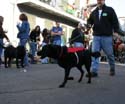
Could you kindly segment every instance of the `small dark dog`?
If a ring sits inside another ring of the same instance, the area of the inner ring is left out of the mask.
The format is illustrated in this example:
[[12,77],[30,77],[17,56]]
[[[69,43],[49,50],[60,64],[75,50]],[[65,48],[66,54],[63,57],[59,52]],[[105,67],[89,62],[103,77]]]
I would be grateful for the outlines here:
[[23,46],[17,46],[16,48],[11,45],[10,45],[6,47],[4,53],[5,69],[6,68],[11,67],[11,62],[13,58],[16,58],[16,65],[18,69],[20,67],[19,64],[19,59],[21,59],[21,67],[23,67],[24,67],[23,62],[26,52],[25,47]]
[[85,67],[87,71],[89,76],[88,79],[88,83],[91,83],[91,75],[90,71],[91,63],[91,56],[98,57],[99,57],[100,53],[98,52],[94,52],[96,53],[91,54],[90,50],[83,50],[85,51],[81,50],[76,52],[68,52],[68,48],[65,46],[62,47],[57,45],[47,45],[43,46],[42,50],[38,51],[37,55],[38,54],[42,58],[48,57],[47,56],[51,58],[57,59],[58,65],[64,68],[65,70],[65,75],[64,80],[60,86],[58,87],[65,87],[65,85],[67,82],[67,80],[73,80],[73,77],[69,77],[70,71],[72,67],[77,67],[77,68],[81,73],[81,75],[78,81],[79,82],[81,82],[84,74],[84,71],[82,69],[82,65],[85,65]]

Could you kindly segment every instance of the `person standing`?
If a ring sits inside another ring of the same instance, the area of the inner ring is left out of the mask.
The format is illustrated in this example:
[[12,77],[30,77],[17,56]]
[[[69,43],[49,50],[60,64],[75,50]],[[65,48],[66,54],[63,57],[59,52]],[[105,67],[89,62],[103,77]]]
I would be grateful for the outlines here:
[[[51,30],[51,43],[54,45],[60,45],[61,47],[62,40],[61,42],[61,37],[63,33],[62,27],[60,27],[60,23],[56,21],[56,23],[55,21],[56,26],[53,26]],[[51,59],[51,63],[57,63],[57,61],[55,59]]]
[[1,15],[0,18],[0,65],[2,64],[2,60],[1,56],[2,58],[3,46],[3,40],[5,37],[8,42],[9,42],[9,38],[6,36],[5,31],[4,31],[2,26],[3,24],[4,19]]
[[[92,26],[93,30],[93,37],[92,48],[92,52],[101,51],[101,49],[103,50],[106,55],[107,56],[110,67],[110,75],[113,76],[115,75],[115,62],[113,48],[113,32],[116,36],[119,34],[117,34],[119,30],[119,24],[117,16],[113,8],[108,6],[105,4],[105,0],[97,0],[97,5],[96,9],[91,12],[90,16],[87,21],[87,23],[90,29]],[[98,75],[99,62],[99,58],[96,58],[92,57],[92,71],[91,73],[92,77],[97,77]]]
[[36,63],[36,61],[34,59],[35,55],[36,57],[37,47],[40,41],[40,32],[41,34],[40,26],[37,25],[35,28],[35,29],[32,30],[30,34],[30,46],[32,58],[31,63]]
[[[20,13],[19,20],[21,21],[17,24],[18,34],[17,34],[17,38],[19,38],[19,45],[24,46],[26,48],[26,44],[28,42],[28,39],[29,39],[30,25],[29,25],[28,19],[27,17],[26,14],[23,13],[21,14]],[[24,66],[28,66],[29,65],[29,62],[28,62],[28,55],[26,54],[24,59]],[[26,50],[27,51],[27,49]],[[26,53],[28,53],[26,52]]]
[[84,47],[84,24],[82,23],[78,23],[78,25],[72,32],[72,34],[70,40],[70,44],[72,44],[74,48],[75,47]]
[[56,22],[56,26],[53,26],[51,30],[51,34],[53,41],[52,39],[52,44],[57,45],[61,45],[61,36],[63,33],[62,27],[60,27],[60,23],[56,21],[55,24]]
[[[44,28],[42,32],[43,41],[42,42],[42,46],[41,44],[42,47],[49,44],[50,42],[50,31],[46,28]],[[48,64],[49,63],[49,59],[50,58],[46,57],[45,58],[41,60],[42,64]]]

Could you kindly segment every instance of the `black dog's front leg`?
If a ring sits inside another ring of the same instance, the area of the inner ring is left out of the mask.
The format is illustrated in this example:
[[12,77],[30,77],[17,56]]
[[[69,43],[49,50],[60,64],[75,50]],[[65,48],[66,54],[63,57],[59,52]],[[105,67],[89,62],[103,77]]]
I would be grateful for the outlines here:
[[16,64],[17,68],[21,68],[19,66],[19,60],[17,56],[16,59]]
[[81,73],[81,75],[78,81],[79,82],[81,82],[84,74],[84,72],[82,68],[82,66],[77,66],[78,69]]
[[8,67],[11,67],[11,62],[12,58],[10,57],[9,56],[8,63]]
[[60,85],[59,84],[59,88],[61,88],[65,87],[65,85],[67,82],[70,71],[70,69],[65,69],[65,75],[63,83]]
[[4,65],[5,63],[5,68],[8,68],[7,61],[7,57],[5,55],[4,59],[5,61]]
[[24,58],[21,58],[21,65],[23,69],[24,67]]
[[91,77],[90,66],[92,65],[86,64],[85,63],[85,67],[88,73],[88,82],[86,83],[91,83]]

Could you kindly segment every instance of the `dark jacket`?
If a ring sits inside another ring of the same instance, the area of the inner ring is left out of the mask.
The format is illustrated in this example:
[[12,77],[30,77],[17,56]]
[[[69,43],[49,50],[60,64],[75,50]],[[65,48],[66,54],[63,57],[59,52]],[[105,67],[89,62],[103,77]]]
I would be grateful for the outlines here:
[[71,44],[75,42],[79,42],[84,44],[84,34],[79,28],[75,28],[72,32],[71,38],[70,42],[71,40]]
[[6,38],[8,41],[9,39],[6,35],[1,25],[0,26],[0,39]]
[[103,5],[102,10],[102,12],[100,20],[99,19],[99,10],[98,12],[99,8],[98,7],[91,13],[89,18],[87,22],[87,23],[93,27],[93,35],[98,36],[103,36],[101,35],[106,36],[110,36],[114,33],[112,32],[117,32],[118,34],[119,28],[119,24],[117,16],[113,8],[111,7],[109,7],[105,5]]
[[32,30],[30,34],[30,39],[33,43],[34,42],[40,41],[39,35],[40,37],[40,32],[34,31],[36,30]]

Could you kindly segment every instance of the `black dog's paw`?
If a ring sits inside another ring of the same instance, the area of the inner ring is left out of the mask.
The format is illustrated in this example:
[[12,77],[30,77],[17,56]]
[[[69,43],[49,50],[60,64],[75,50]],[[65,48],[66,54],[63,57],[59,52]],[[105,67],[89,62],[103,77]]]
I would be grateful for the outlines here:
[[20,68],[18,65],[17,68]]
[[11,65],[8,65],[9,68],[11,68]]
[[59,88],[64,88],[65,86],[66,85],[63,84],[59,85]]
[[5,66],[5,68],[8,68],[8,66]]
[[78,82],[80,83],[82,80],[83,79],[79,79]]
[[101,56],[101,53],[97,51],[98,52],[92,52],[91,54],[93,57],[97,58]]
[[68,80],[74,80],[74,77],[68,77]]
[[26,66],[22,65],[22,69],[23,68]]
[[87,84],[90,84],[91,82],[92,81],[88,81]]

